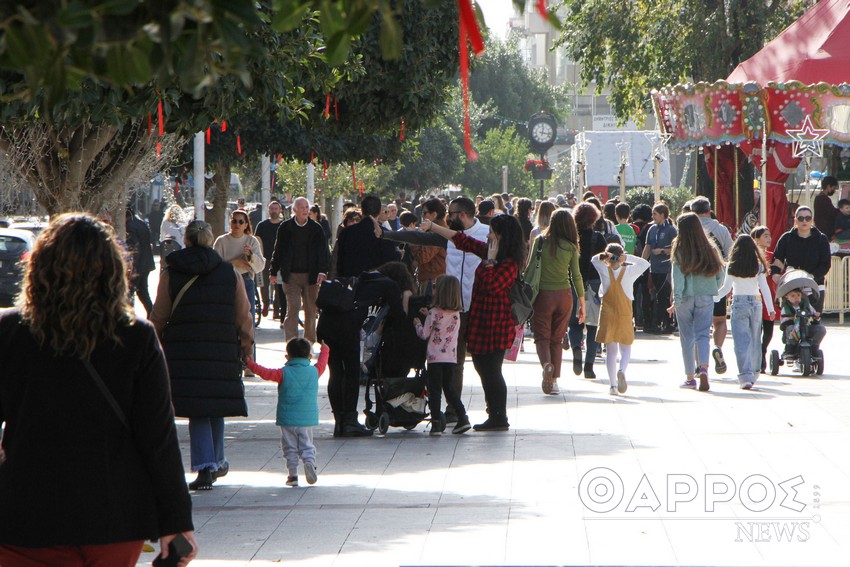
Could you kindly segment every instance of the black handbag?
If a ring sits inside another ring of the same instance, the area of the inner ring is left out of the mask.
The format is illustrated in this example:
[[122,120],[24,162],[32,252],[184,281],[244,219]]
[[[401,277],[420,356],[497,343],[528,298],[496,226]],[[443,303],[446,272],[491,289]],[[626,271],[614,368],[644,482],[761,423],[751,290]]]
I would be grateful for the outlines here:
[[520,277],[516,281],[509,292],[509,296],[511,303],[513,320],[516,325],[523,325],[531,318],[533,311],[533,307],[534,291],[532,286]]

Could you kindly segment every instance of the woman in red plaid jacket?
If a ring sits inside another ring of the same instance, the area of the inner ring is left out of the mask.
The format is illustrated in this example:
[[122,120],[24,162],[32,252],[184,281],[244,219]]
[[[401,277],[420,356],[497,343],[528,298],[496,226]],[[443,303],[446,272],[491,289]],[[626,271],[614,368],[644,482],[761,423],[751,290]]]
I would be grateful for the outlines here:
[[466,334],[467,347],[472,356],[473,364],[481,379],[489,414],[486,422],[473,426],[476,431],[505,431],[509,429],[506,407],[507,399],[507,389],[502,369],[505,350],[511,346],[515,335],[509,291],[516,281],[519,268],[525,260],[525,239],[520,225],[516,218],[508,215],[498,215],[491,220],[487,244],[473,239],[460,232],[425,221],[420,225],[421,230],[431,231],[452,241],[457,248],[480,256],[483,260],[476,269],[472,292],[469,319]]

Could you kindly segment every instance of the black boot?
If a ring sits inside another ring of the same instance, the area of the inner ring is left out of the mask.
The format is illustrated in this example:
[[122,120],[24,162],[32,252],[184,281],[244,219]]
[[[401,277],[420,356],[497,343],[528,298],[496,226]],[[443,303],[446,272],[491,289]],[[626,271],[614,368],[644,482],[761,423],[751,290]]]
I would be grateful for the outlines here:
[[595,379],[596,376],[593,370],[593,359],[588,359],[584,366],[584,377],[587,379]]
[[342,437],[342,430],[344,419],[343,414],[333,413],[335,422],[334,426],[333,437]]
[[582,371],[582,352],[580,347],[572,347],[573,361],[573,371],[576,376],[580,375]]
[[341,425],[340,437],[348,438],[353,437],[363,437],[372,436],[373,432],[360,424],[357,418],[357,412],[347,412]]
[[483,423],[474,425],[473,427],[475,431],[481,431],[485,432],[490,431],[505,431],[509,430],[509,423],[505,415],[490,415]]
[[213,469],[208,467],[198,471],[198,475],[195,481],[188,484],[190,490],[197,490],[202,491],[211,490],[214,480]]

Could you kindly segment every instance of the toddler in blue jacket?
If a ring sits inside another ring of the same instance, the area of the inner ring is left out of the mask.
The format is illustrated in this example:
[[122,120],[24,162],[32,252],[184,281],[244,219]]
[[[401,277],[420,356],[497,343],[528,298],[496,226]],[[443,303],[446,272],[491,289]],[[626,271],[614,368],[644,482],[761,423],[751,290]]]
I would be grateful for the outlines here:
[[276,423],[281,429],[281,444],[288,471],[286,486],[298,487],[298,458],[303,462],[306,480],[311,485],[317,481],[315,458],[316,452],[312,437],[312,427],[318,426],[318,379],[324,372],[327,365],[329,349],[323,342],[318,361],[314,366],[310,366],[311,352],[311,343],[304,338],[294,338],[286,344],[286,363],[283,368],[269,369],[261,366],[252,360],[247,361],[248,368],[263,379],[279,383]]

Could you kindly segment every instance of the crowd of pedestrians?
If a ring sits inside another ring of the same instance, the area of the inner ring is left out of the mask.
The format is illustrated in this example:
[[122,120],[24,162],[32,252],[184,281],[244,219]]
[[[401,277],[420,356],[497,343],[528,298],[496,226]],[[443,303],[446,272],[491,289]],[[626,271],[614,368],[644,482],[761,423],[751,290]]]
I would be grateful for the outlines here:
[[[224,418],[248,415],[242,376],[252,372],[279,385],[277,415],[289,486],[297,486],[299,464],[309,485],[318,481],[312,428],[318,424],[318,380],[326,367],[335,438],[369,437],[375,428],[357,419],[363,374],[362,324],[381,308],[384,338],[379,364],[386,376],[407,376],[420,343],[429,389],[432,434],[478,432],[508,431],[507,387],[502,369],[505,355],[527,331],[533,336],[544,395],[560,394],[562,358],[571,356],[573,373],[594,380],[596,358],[604,356],[610,396],[625,395],[636,332],[679,335],[685,377],[681,387],[709,391],[709,362],[720,375],[728,369],[723,350],[730,297],[732,338],[740,388],[755,387],[782,303],[783,341],[792,341],[794,313],[807,306],[819,317],[823,300],[795,288],[776,298],[778,275],[791,267],[806,270],[822,289],[829,266],[829,237],[815,226],[812,208],[798,207],[793,228],[780,236],[772,253],[770,230],[760,225],[733,241],[729,230],[714,219],[709,199],[697,196],[676,220],[665,202],[635,207],[616,199],[604,204],[590,191],[579,200],[572,194],[538,202],[505,194],[445,200],[431,194],[414,205],[402,199],[388,204],[371,194],[346,205],[340,226],[332,227],[318,206],[299,196],[288,209],[273,199],[266,221],[240,207],[229,214],[228,231],[214,240],[211,226],[203,221],[185,222],[180,207],[156,208],[152,228],[128,209],[126,239],[122,244],[104,222],[84,214],[59,216],[43,234],[33,252],[16,309],[0,317],[0,423],[5,423],[0,462],[7,461],[0,475],[0,560],[22,557],[23,548],[52,548],[34,556],[51,563],[57,546],[80,545],[135,561],[144,539],[160,539],[164,546],[181,533],[195,549],[187,490],[209,490],[231,467],[224,453]],[[287,361],[275,369],[254,362],[254,324],[258,316],[280,320]],[[99,480],[81,501],[68,491],[43,489],[67,478],[48,478],[52,468],[45,457]],[[16,408],[38,399],[30,414],[69,440],[50,444],[61,453],[23,450],[43,442]],[[485,392],[485,408],[467,408],[461,400],[467,354]],[[190,464],[197,478],[185,486],[173,416],[189,419]],[[534,284],[533,313],[528,322],[515,319],[513,290],[521,278]],[[11,381],[22,355],[42,366],[44,381],[25,386]],[[162,268],[155,300],[146,291],[158,246]],[[25,528],[46,520],[37,499],[60,494],[49,503],[54,529]],[[75,402],[87,411],[69,424],[54,407]],[[109,496],[119,483],[133,506],[109,507]],[[152,324],[131,317],[131,295],[137,294]],[[471,425],[469,409],[487,412],[485,421]],[[320,290],[343,294],[320,305]],[[64,378],[70,371],[83,386],[69,388]],[[825,332],[821,325],[812,335],[816,350]],[[34,487],[35,506],[21,487]],[[260,314],[256,313],[255,286],[259,286]],[[75,461],[84,452],[98,458]],[[117,419],[124,427],[102,427]]]

